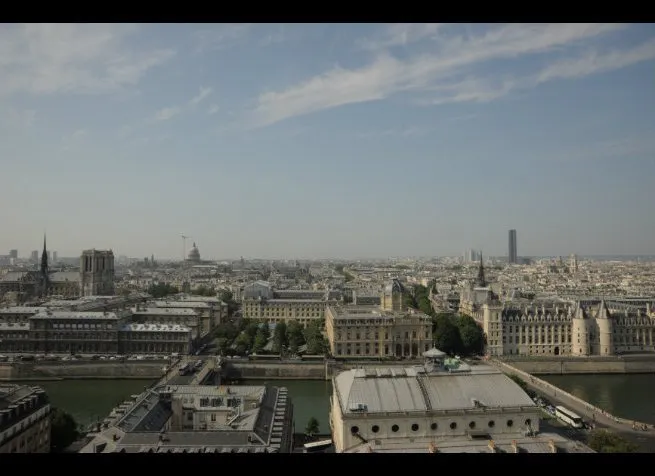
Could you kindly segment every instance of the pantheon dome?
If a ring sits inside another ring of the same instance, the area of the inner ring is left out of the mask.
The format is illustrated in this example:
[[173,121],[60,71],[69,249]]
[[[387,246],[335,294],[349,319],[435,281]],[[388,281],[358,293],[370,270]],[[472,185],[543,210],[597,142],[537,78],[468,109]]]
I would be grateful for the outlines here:
[[195,242],[194,242],[192,248],[188,254],[188,261],[195,262],[199,262],[200,260],[200,254]]

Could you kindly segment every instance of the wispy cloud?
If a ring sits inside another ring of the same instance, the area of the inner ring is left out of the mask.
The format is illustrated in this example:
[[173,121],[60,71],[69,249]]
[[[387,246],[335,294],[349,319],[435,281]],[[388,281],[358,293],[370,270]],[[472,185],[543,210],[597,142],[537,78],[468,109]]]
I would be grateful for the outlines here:
[[198,93],[181,106],[173,106],[165,107],[156,111],[152,118],[148,122],[160,122],[167,121],[181,114],[190,109],[194,108],[204,101],[213,93],[213,89],[210,87],[200,87]]
[[192,106],[196,106],[212,94],[213,91],[212,88],[206,87],[201,87],[198,94],[192,98],[188,103]]
[[108,93],[126,86],[135,85],[150,69],[162,64],[174,56],[175,52],[171,49],[139,49],[126,41],[139,31],[139,26],[124,24],[53,24],[3,25],[0,29],[0,96],[20,92],[38,94],[67,93]]
[[234,46],[245,39],[251,30],[252,24],[240,23],[242,24],[221,24],[209,25],[201,29],[194,31],[192,35],[195,45],[196,52],[200,53],[219,50]]
[[[580,46],[586,41],[626,27],[621,24],[544,24],[532,25],[512,24],[493,28],[485,33],[474,36],[468,35],[440,37],[434,42],[433,53],[400,59],[387,52],[376,52],[376,59],[368,65],[358,69],[335,68],[282,91],[261,93],[249,119],[254,127],[268,125],[289,118],[339,106],[383,99],[399,92],[417,92],[434,91],[440,93],[431,102],[490,100],[502,96],[515,87],[516,78],[504,78],[491,84],[483,77],[473,76],[471,70],[492,60],[513,59],[524,56],[566,51],[567,47]],[[572,76],[572,71],[579,75],[587,75],[599,71],[598,67],[583,69],[568,66],[566,77],[563,68],[545,67],[541,74],[544,81]],[[413,36],[398,34],[387,39],[387,45],[416,38],[423,37],[438,30],[438,26],[432,26]],[[618,60],[604,62],[605,56],[596,55],[596,64],[606,64],[603,70],[617,66]],[[629,51],[624,52],[631,58],[646,58],[648,47],[643,47],[637,55]],[[613,58],[624,53],[611,53]],[[632,64],[623,59],[623,65]]]
[[447,24],[437,23],[430,23],[426,24],[395,24],[389,25],[384,33],[380,38],[374,39],[363,39],[358,41],[358,45],[363,49],[372,50],[384,49],[399,46],[406,46],[415,42],[427,39],[436,39],[436,34]]
[[212,105],[211,105],[207,112],[208,115],[212,115],[216,114],[219,110],[219,106],[215,104],[214,104]]
[[469,78],[453,83],[436,86],[434,90],[442,94],[426,103],[435,105],[452,102],[486,102],[504,96],[514,90],[529,89],[544,83],[555,80],[580,78],[594,74],[616,70],[642,62],[655,59],[655,40],[650,40],[638,46],[620,51],[615,50],[604,53],[593,51],[579,57],[556,61],[546,66],[535,74],[521,77],[499,79],[489,78]]
[[178,107],[168,107],[158,110],[155,114],[154,119],[157,121],[166,121],[178,115],[182,110]]

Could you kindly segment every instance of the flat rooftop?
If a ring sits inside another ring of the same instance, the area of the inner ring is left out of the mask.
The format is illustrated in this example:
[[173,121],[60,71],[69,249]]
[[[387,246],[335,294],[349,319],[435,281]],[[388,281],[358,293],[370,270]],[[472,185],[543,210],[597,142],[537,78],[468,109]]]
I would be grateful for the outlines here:
[[51,311],[38,313],[30,317],[30,319],[72,319],[81,320],[79,319],[88,320],[118,320],[119,318],[116,313],[110,312],[73,311],[58,310],[60,311]]
[[415,412],[468,410],[482,407],[493,408],[508,408],[525,407],[536,408],[536,404],[530,398],[515,382],[492,366],[472,366],[469,371],[455,372],[444,371],[428,372],[422,367],[354,369],[342,372],[333,379],[334,384],[344,415]]

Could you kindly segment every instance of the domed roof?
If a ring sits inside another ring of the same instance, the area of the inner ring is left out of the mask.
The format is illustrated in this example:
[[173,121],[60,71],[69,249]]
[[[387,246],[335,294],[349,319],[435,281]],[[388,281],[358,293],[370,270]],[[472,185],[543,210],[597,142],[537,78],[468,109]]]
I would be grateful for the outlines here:
[[193,246],[188,255],[188,260],[199,261],[200,259],[200,254],[195,242],[194,241]]

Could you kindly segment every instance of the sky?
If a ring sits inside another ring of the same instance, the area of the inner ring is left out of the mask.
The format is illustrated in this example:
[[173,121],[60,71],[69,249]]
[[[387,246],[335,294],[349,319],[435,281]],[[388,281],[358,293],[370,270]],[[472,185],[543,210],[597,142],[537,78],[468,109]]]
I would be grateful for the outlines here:
[[518,255],[655,254],[655,28],[653,24],[55,24],[0,24],[0,255],[17,248],[21,257],[40,247],[47,231],[48,247],[63,256],[78,256],[83,248],[113,249],[116,256],[182,258],[183,234],[187,235],[186,252],[195,240],[203,258],[350,258],[460,255],[468,248],[482,249],[485,255],[507,256],[509,228],[517,229]]

